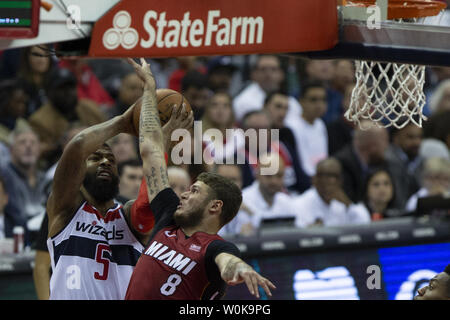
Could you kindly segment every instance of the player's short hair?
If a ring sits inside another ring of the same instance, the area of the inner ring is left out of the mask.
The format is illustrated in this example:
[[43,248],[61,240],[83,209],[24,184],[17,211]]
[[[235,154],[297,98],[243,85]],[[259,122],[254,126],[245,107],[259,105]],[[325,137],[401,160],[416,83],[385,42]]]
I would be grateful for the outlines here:
[[198,176],[197,180],[202,182],[209,186],[212,191],[212,194],[210,194],[210,200],[220,200],[223,202],[222,213],[220,217],[221,226],[225,225],[233,219],[236,215],[241,205],[242,201],[242,192],[236,184],[230,180],[217,174],[208,172],[203,172]]

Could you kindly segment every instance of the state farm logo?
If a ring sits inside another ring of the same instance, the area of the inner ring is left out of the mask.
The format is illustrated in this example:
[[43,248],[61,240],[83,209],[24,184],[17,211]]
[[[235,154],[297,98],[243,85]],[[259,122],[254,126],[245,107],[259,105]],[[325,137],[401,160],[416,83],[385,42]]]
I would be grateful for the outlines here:
[[103,36],[103,43],[106,48],[110,50],[114,50],[120,45],[126,49],[131,49],[135,47],[138,42],[139,38],[138,33],[134,28],[130,28],[131,22],[131,18],[130,14],[126,11],[122,10],[122,11],[117,12],[113,19],[113,28],[108,29]]
[[[221,10],[209,10],[206,19],[191,19],[191,12],[184,12],[182,20],[174,19],[166,19],[166,12],[159,13],[150,9],[145,14],[142,23],[143,28],[147,34],[141,38],[139,45],[143,48],[149,48],[153,47],[162,48],[196,47],[240,45],[261,44],[263,40],[264,30],[264,20],[261,16],[255,17],[221,17]],[[136,30],[130,27],[132,18],[127,11],[122,10],[116,13],[113,19],[113,28],[108,29],[103,36],[103,44],[108,50],[113,50],[121,46],[126,49],[132,49],[139,43],[139,36]]]

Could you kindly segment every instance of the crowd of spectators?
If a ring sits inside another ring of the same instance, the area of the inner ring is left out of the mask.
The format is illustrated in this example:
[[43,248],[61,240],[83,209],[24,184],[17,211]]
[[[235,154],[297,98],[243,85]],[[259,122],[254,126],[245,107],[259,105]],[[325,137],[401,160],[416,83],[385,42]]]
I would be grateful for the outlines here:
[[[419,198],[432,195],[447,195],[450,191],[450,75],[449,68],[427,67],[426,91],[428,100],[424,111],[428,118],[423,129],[411,124],[399,129],[373,127],[368,130],[362,130],[344,118],[355,83],[353,60],[313,60],[274,55],[249,55],[244,56],[187,57],[150,60],[158,88],[169,88],[181,92],[192,105],[195,119],[202,123],[202,150],[212,161],[176,164],[169,158],[169,181],[177,194],[182,194],[201,171],[212,171],[232,179],[243,190],[243,204],[236,218],[222,230],[220,234],[251,235],[256,233],[265,219],[291,217],[299,228],[373,223],[374,221],[413,214]],[[125,61],[117,59],[93,59],[63,60],[51,55],[48,44],[0,52],[0,237],[11,237],[13,227],[19,225],[25,227],[27,244],[31,246],[44,220],[46,203],[56,165],[66,143],[84,128],[104,121],[122,113],[142,95],[142,83]],[[122,203],[137,196],[142,178],[142,170],[136,137],[124,133],[108,141],[115,155],[120,175],[120,190],[116,200]],[[265,147],[261,143],[265,136],[258,134],[265,129],[278,129],[279,136],[274,142],[268,135]],[[250,148],[248,131],[256,131],[257,148]],[[217,129],[224,138],[220,149],[210,129]],[[270,175],[260,174],[263,168],[275,163],[278,170]],[[197,144],[193,141],[189,156],[191,160]],[[240,157],[244,159],[243,164],[235,161]]]

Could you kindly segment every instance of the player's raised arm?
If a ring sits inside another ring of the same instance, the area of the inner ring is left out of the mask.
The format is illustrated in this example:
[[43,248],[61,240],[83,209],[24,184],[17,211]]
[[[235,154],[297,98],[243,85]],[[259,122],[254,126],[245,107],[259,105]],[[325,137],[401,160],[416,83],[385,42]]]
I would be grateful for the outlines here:
[[275,285],[269,280],[263,277],[250,266],[241,259],[231,254],[223,252],[216,256],[215,261],[221,274],[222,279],[229,285],[234,285],[245,282],[250,293],[258,298],[260,297],[259,293],[258,286],[262,287],[268,296],[272,296],[271,289],[276,289]]
[[86,171],[86,161],[90,155],[98,149],[109,139],[120,133],[133,133],[132,114],[132,107],[123,114],[112,119],[85,129],[73,138],[65,148],[56,168],[51,193],[47,202],[47,210],[49,218],[49,236],[56,234],[65,226],[70,215],[74,213],[75,207],[79,205],[82,199],[80,190]]
[[144,91],[142,99],[142,105],[140,114],[139,129],[139,142],[140,154],[143,161],[144,176],[147,184],[148,198],[149,204],[160,191],[170,186],[168,181],[167,168],[164,155],[165,149],[163,132],[161,126],[157,107],[156,88],[156,83],[148,63],[141,57],[141,66],[132,59],[127,60],[134,68],[137,74],[144,82]]

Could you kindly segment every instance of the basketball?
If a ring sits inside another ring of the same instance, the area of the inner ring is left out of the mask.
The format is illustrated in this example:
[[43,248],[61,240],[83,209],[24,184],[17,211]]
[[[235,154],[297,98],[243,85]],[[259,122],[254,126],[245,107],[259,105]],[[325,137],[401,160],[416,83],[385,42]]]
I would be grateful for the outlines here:
[[[159,116],[162,127],[168,122],[171,116],[172,110],[172,106],[176,104],[178,106],[184,103],[186,104],[186,111],[189,112],[191,111],[191,107],[189,103],[185,97],[177,91],[165,88],[156,90],[157,102],[157,107],[159,112]],[[139,129],[139,123],[141,107],[142,99],[139,99],[136,103],[133,112],[133,121],[136,134],[138,137]]]

